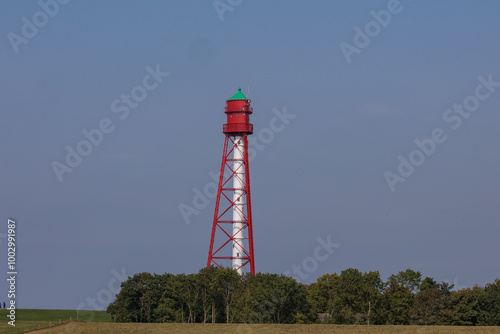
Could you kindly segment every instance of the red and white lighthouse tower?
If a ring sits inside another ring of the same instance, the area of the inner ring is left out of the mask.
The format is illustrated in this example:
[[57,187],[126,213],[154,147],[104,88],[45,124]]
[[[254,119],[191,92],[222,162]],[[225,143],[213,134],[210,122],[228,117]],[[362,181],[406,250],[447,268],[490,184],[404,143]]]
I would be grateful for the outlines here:
[[253,134],[253,124],[249,123],[249,116],[253,111],[250,105],[250,100],[245,97],[240,88],[237,93],[226,102],[225,112],[227,116],[227,123],[223,125],[223,131],[225,138],[215,211],[211,236],[207,267],[214,265],[222,267],[224,262],[231,260],[231,267],[236,270],[239,274],[243,274],[243,268],[248,264],[250,273],[255,274],[253,238],[248,151],[248,143],[247,136]]

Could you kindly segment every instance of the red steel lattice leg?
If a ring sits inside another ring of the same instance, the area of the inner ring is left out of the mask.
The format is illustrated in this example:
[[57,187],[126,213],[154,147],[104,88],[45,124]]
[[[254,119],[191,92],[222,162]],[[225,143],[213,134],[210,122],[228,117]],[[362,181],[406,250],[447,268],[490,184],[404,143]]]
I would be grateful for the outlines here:
[[[214,266],[223,267],[221,260],[232,260],[234,269],[241,273],[244,266],[249,265],[251,274],[255,273],[252,220],[250,187],[247,133],[240,136],[231,137],[226,135],[223,154],[213,223],[207,267]],[[237,248],[236,255],[231,253],[230,247]],[[222,255],[223,252],[228,252],[232,255]],[[246,231],[249,237],[242,237]],[[230,227],[224,229],[223,224]],[[232,232],[227,231],[232,226]],[[240,176],[244,173],[244,179]],[[221,204],[227,201],[227,205]],[[239,185],[236,189],[234,184]],[[219,238],[216,240],[216,233]],[[234,157],[230,158],[232,153]]]

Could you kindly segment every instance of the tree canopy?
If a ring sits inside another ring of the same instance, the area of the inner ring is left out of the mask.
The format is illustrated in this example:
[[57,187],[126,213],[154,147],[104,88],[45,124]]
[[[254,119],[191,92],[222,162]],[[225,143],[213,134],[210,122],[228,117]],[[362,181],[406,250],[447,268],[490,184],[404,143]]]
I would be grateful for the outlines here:
[[409,269],[392,275],[384,282],[377,271],[364,272],[350,268],[337,273],[321,275],[314,283],[306,285],[284,275],[262,273],[241,275],[229,268],[202,268],[197,274],[162,274],[138,273],[123,282],[114,302],[109,305],[107,310],[116,322],[193,322],[260,323],[314,323],[323,322],[339,324],[456,325],[480,326],[500,325],[500,279],[483,287],[477,286],[452,292],[453,285],[438,283],[431,277],[422,278],[420,272]]

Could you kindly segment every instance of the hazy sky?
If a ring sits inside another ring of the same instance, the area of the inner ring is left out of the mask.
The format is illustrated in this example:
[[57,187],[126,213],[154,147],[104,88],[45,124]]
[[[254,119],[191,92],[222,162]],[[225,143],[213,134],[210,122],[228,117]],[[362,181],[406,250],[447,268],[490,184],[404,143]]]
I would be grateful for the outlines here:
[[[253,209],[256,271],[282,273],[301,265],[305,284],[321,275],[353,267],[364,271],[379,270],[383,279],[408,267],[460,287],[489,283],[499,276],[500,156],[500,55],[499,1],[289,1],[237,0],[203,1],[60,1],[8,1],[0,2],[0,145],[3,156],[0,177],[0,210],[3,222],[0,233],[6,233],[7,217],[17,218],[18,308],[104,308],[122,276],[143,272],[193,273],[206,265],[215,198],[194,198],[196,192],[211,191],[211,172],[219,171],[223,146],[224,102],[240,88],[252,99],[255,157],[250,164]],[[316,248],[329,238],[336,245],[332,255]],[[1,267],[7,274],[5,234],[0,235],[2,254]],[[186,221],[179,208],[185,205],[197,210]],[[78,150],[87,156],[67,158],[68,151]]]

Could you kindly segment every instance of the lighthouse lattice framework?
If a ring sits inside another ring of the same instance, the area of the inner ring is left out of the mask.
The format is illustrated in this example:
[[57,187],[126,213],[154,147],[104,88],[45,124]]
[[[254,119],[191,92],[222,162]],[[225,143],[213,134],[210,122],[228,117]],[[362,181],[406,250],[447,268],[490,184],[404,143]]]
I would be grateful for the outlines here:
[[231,260],[231,267],[236,270],[239,274],[243,274],[244,267],[248,265],[250,273],[255,274],[252,219],[248,149],[248,141],[247,136],[253,134],[253,124],[249,123],[249,116],[253,111],[248,98],[243,94],[240,87],[237,93],[226,102],[225,111],[227,115],[227,122],[222,126],[225,139],[216,203],[212,229],[207,267],[214,265],[223,268],[224,264]]

